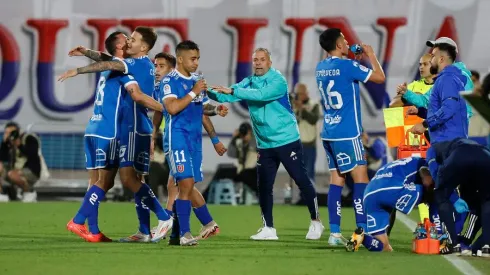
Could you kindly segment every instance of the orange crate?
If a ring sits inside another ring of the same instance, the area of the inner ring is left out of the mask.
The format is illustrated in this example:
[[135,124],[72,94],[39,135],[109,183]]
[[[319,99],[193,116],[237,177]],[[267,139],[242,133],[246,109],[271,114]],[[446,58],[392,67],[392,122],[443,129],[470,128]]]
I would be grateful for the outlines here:
[[416,240],[418,239],[413,239],[412,246],[412,251],[417,254],[439,254],[440,242],[438,239],[432,239],[430,235],[430,227],[433,226],[435,227],[435,224],[431,223],[430,222],[428,218],[424,219],[424,226],[427,233],[427,237],[426,239]]
[[424,134],[418,135],[420,136],[418,145],[409,145],[409,132],[407,131],[405,135],[405,139],[403,141],[399,146],[397,150],[397,159],[405,158],[414,156],[418,157],[422,157],[424,158],[426,157],[426,153],[430,145]]

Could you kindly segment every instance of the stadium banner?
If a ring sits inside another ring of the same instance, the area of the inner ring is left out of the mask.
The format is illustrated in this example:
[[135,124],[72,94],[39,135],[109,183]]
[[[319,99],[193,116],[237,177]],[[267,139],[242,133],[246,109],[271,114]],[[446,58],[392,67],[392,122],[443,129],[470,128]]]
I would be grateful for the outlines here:
[[[97,75],[82,75],[62,83],[56,82],[57,76],[68,69],[90,64],[86,57],[68,57],[67,53],[73,46],[82,45],[102,51],[105,37],[114,30],[122,30],[128,33],[138,25],[154,26],[160,35],[156,45],[151,52],[152,56],[163,50],[173,52],[177,43],[184,39],[193,39],[201,48],[200,68],[209,84],[228,85],[239,81],[251,73],[251,55],[255,47],[265,47],[271,50],[273,65],[288,78],[291,92],[295,83],[302,82],[308,86],[312,100],[319,100],[314,73],[316,64],[324,56],[317,40],[319,32],[327,27],[340,27],[350,44],[362,41],[373,46],[386,72],[387,82],[381,85],[369,83],[362,86],[363,127],[369,132],[384,132],[383,114],[382,110],[393,96],[397,84],[417,78],[419,57],[428,50],[424,41],[440,36],[449,36],[459,43],[460,58],[471,69],[487,72],[490,61],[488,50],[490,39],[486,30],[490,22],[486,13],[490,8],[490,1],[476,0],[273,0],[141,0],[136,2],[127,0],[110,1],[90,0],[79,1],[67,0],[18,0],[3,2],[0,11],[0,61],[0,121],[15,120],[23,126],[33,123],[39,125],[32,128],[39,132],[54,133],[63,132],[82,133],[85,125],[91,115]],[[225,141],[243,120],[248,119],[246,105],[237,103],[232,105],[228,118],[213,117],[216,128]],[[204,170],[214,169],[218,161],[230,161],[226,158],[215,159],[204,163]],[[320,152],[317,170],[324,171],[326,167],[324,152]],[[204,153],[213,153],[211,142],[204,142]]]

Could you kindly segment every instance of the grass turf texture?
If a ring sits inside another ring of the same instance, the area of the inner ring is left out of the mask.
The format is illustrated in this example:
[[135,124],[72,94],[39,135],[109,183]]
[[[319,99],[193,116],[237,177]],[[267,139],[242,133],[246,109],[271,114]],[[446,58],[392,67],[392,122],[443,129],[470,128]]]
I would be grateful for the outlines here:
[[[417,274],[421,272],[428,274],[458,274],[455,268],[440,256],[422,256],[411,253],[411,230],[400,222],[396,223],[391,236],[394,253],[371,253],[362,248],[358,253],[346,253],[343,247],[331,247],[327,246],[328,228],[320,241],[306,241],[305,237],[309,224],[309,217],[306,207],[286,206],[274,206],[275,224],[280,240],[275,242],[261,242],[248,240],[261,225],[260,212],[258,207],[209,206],[211,213],[221,227],[221,234],[208,240],[201,240],[198,247],[169,247],[164,240],[157,244],[95,243],[87,243],[65,229],[66,223],[77,211],[80,203],[68,202],[49,202],[33,204],[9,203],[0,205],[0,274],[200,274],[378,274]],[[108,236],[116,240],[135,232],[137,228],[137,220],[133,203],[103,203],[100,208],[100,228]],[[343,209],[342,227],[346,238],[354,231],[354,214],[352,209]],[[490,270],[490,262],[484,259],[472,259],[466,257],[479,271]],[[193,233],[197,235],[200,225],[194,216],[191,221]],[[328,225],[328,213],[326,207],[321,207],[321,212],[326,228]],[[419,215],[415,210],[411,217],[415,218]],[[152,215],[153,225],[156,219]]]

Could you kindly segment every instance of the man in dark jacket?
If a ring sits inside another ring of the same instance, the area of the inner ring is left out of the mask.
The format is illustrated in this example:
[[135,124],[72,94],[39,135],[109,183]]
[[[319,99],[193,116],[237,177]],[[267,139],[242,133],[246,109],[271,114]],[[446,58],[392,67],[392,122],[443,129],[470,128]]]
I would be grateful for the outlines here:
[[430,172],[436,183],[435,200],[438,207],[440,219],[444,223],[449,235],[454,243],[449,242],[447,249],[440,250],[444,253],[451,253],[459,249],[456,245],[457,240],[454,239],[456,232],[453,216],[454,208],[449,199],[452,192],[444,191],[450,187],[455,188],[444,178],[439,176],[438,170],[443,168],[444,163],[435,157],[447,148],[447,144],[456,139],[461,138],[467,138],[468,132],[468,121],[467,116],[466,103],[459,92],[464,91],[467,79],[454,64],[458,51],[456,43],[452,39],[445,37],[441,37],[434,41],[427,41],[427,46],[432,47],[431,72],[437,74],[427,109],[427,119],[411,128],[411,132],[418,134],[422,133],[428,128],[430,135],[432,144],[427,153],[427,158]]

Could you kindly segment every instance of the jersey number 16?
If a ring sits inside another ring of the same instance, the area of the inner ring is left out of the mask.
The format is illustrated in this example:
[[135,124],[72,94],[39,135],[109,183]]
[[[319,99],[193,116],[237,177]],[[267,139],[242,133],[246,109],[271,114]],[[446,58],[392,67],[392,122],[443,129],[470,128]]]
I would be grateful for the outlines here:
[[[331,109],[341,109],[343,105],[343,101],[340,93],[336,91],[331,90],[335,84],[334,80],[330,80],[327,86],[326,93],[324,90],[322,81],[319,81],[319,90],[323,100],[324,104],[326,110]],[[335,104],[334,102],[334,97],[336,102]]]

